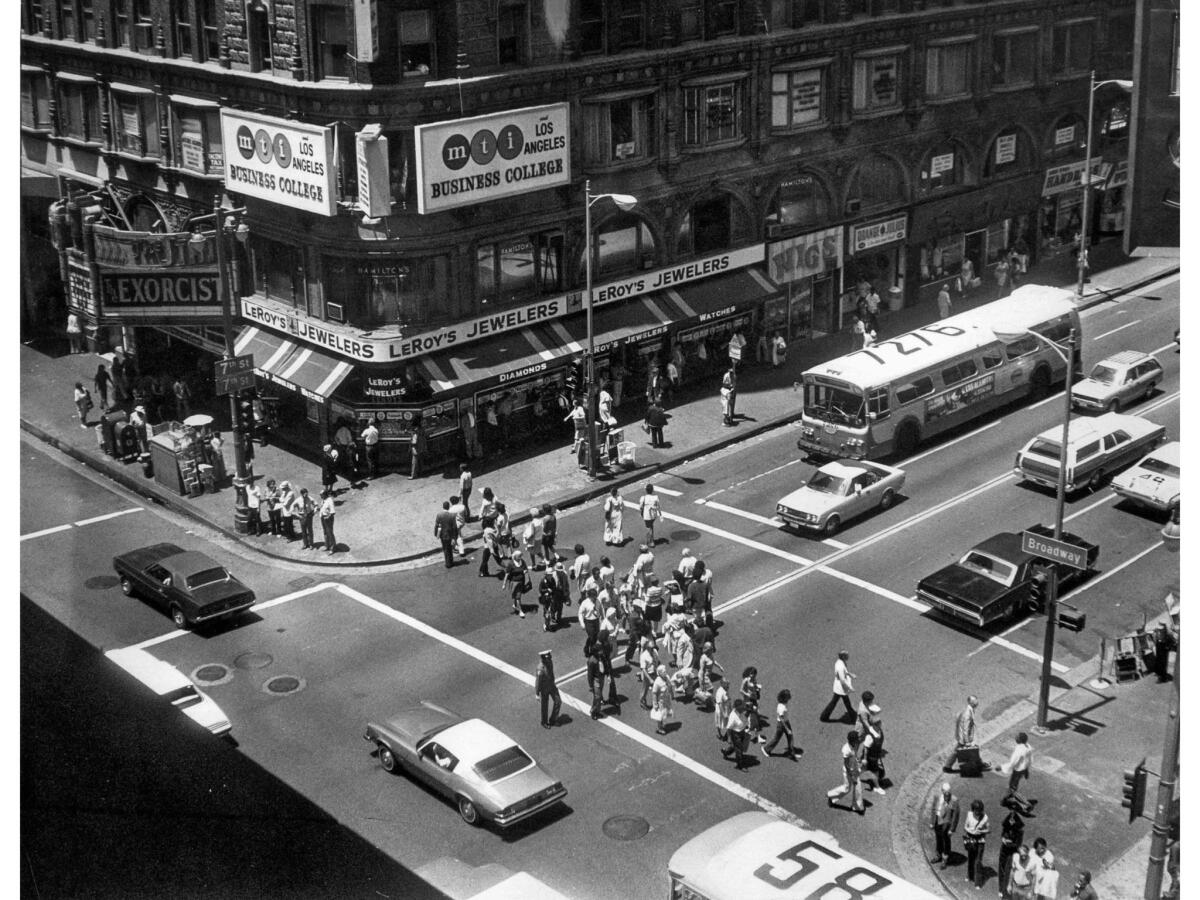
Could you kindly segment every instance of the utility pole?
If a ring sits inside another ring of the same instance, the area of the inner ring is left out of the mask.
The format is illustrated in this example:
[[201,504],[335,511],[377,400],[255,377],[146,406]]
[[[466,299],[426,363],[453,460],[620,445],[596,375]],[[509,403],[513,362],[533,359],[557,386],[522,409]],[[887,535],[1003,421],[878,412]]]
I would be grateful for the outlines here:
[[1180,653],[1177,647],[1172,686],[1171,704],[1168,716],[1160,774],[1157,804],[1153,824],[1144,900],[1160,900],[1169,833],[1169,822],[1174,798],[1177,775],[1180,732],[1179,721],[1180,683],[1179,679]]

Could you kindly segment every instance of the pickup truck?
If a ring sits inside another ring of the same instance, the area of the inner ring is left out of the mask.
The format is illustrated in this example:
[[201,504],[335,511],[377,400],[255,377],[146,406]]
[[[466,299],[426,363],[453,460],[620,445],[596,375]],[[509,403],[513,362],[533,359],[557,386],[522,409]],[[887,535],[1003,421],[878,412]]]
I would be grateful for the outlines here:
[[[917,586],[917,597],[936,610],[982,628],[1018,615],[1024,611],[1040,611],[1044,601],[1046,578],[1040,567],[1048,565],[1057,569],[1060,587],[1082,579],[1093,572],[1100,547],[1074,534],[1063,532],[1061,540],[1086,550],[1087,571],[1080,571],[1060,562],[1046,560],[1023,551],[1021,533],[998,533],[975,546],[957,561],[920,580]],[[1053,537],[1053,529],[1037,524],[1025,529],[1043,537]]]

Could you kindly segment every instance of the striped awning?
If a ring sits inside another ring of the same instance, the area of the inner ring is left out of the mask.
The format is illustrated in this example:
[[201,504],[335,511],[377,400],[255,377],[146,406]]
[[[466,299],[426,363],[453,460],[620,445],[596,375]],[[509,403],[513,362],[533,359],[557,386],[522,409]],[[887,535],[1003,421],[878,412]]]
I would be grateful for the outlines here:
[[279,335],[250,325],[241,332],[235,345],[236,355],[252,355],[256,371],[267,379],[318,401],[326,400],[353,369],[353,363],[324,354],[308,345],[299,344]]

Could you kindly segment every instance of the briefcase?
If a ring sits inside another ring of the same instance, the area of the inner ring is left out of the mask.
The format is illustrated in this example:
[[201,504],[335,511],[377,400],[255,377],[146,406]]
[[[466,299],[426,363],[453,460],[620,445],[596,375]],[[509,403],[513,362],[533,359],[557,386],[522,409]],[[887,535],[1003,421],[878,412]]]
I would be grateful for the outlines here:
[[957,749],[957,761],[959,768],[959,774],[963,777],[979,777],[983,774],[984,766],[978,747],[965,747]]

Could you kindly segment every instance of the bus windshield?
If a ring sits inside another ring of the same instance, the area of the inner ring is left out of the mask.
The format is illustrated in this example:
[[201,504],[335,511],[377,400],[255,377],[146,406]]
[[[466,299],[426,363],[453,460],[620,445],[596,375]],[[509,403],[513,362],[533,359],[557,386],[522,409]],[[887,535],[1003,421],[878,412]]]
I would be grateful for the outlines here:
[[804,414],[812,418],[840,425],[863,426],[864,396],[847,389],[835,387],[824,383],[810,382],[804,386]]

